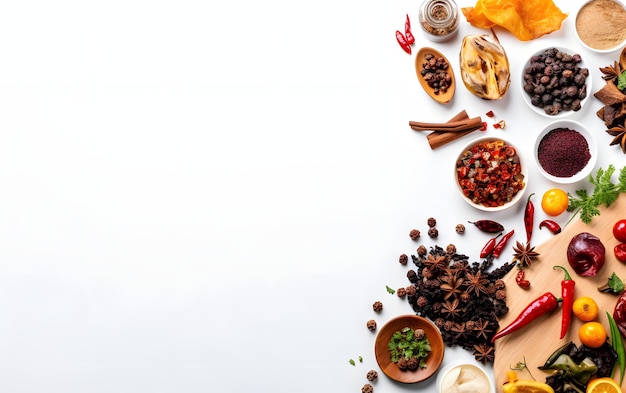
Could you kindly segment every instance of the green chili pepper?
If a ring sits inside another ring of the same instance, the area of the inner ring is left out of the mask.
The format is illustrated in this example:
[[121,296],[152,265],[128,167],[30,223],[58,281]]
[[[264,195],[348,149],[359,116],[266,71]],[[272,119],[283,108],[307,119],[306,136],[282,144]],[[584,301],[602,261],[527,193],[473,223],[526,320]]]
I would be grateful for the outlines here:
[[618,357],[618,361],[620,368],[620,387],[625,376],[626,366],[626,354],[624,346],[622,339],[621,334],[614,319],[610,313],[606,312],[609,323],[611,339],[611,343],[616,352]]

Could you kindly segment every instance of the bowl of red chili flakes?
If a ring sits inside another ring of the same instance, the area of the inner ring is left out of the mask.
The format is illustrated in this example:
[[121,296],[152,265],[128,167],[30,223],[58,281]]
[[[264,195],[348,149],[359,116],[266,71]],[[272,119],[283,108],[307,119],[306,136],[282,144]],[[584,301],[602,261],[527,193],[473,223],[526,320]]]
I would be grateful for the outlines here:
[[500,211],[513,206],[522,199],[523,192],[527,185],[527,170],[521,157],[514,146],[501,138],[489,137],[480,137],[466,145],[458,157],[455,164],[455,182],[460,194],[467,203],[480,210],[487,211]]

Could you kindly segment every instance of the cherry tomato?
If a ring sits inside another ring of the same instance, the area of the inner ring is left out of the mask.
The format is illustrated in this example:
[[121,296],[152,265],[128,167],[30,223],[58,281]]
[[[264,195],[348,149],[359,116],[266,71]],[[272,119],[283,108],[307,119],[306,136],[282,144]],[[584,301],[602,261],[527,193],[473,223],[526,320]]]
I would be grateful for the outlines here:
[[621,242],[626,243],[626,219],[621,219],[614,224],[613,229],[613,234],[616,239]]
[[614,248],[614,254],[617,259],[621,262],[626,263],[626,243],[619,243],[621,244],[617,244]]
[[558,188],[554,188],[548,190],[543,194],[541,202],[541,206],[543,211],[547,214],[551,216],[557,216],[564,212],[567,208],[568,204],[568,197],[567,193],[563,190]]

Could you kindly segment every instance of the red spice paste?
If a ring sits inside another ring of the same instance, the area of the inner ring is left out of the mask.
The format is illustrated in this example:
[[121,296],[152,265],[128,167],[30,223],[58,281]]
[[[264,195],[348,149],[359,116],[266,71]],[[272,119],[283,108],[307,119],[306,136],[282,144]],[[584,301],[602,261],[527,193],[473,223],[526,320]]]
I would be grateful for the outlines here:
[[538,159],[541,166],[546,172],[553,176],[560,177],[572,177],[583,169],[591,158],[588,144],[584,136],[574,130],[566,128],[556,128],[547,133],[542,139],[539,144],[538,151]]

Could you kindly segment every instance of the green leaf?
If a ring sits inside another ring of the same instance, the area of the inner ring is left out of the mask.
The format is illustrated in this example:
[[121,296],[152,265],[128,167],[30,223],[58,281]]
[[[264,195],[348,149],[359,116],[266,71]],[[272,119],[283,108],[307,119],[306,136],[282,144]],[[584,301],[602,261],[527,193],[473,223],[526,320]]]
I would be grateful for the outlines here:
[[359,356],[358,359],[360,363],[363,363],[363,359],[362,356]]
[[625,70],[618,76],[617,83],[617,88],[621,90],[624,90],[622,89],[626,88],[626,70]]
[[354,366],[356,365],[356,363],[353,359],[349,359],[349,363]]
[[394,294],[396,291],[390,287],[388,286],[386,286],[386,289],[389,294]]
[[616,293],[620,293],[625,290],[624,289],[625,287],[623,281],[617,276],[615,272],[614,271],[610,277],[609,276],[608,284],[611,289]]

